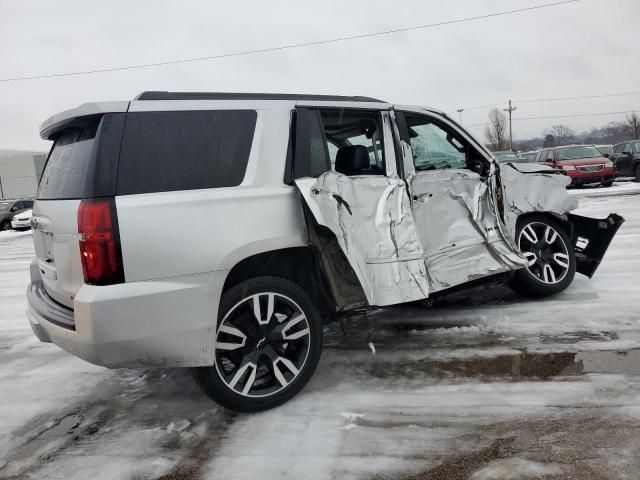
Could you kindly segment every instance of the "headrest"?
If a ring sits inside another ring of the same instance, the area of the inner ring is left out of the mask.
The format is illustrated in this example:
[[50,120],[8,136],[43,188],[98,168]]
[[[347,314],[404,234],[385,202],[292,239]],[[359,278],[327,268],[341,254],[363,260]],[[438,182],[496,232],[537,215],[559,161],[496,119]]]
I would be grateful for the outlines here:
[[336,172],[348,175],[352,175],[362,173],[370,168],[370,163],[369,154],[366,147],[359,145],[353,145],[349,146],[343,146],[339,148],[336,155],[335,168]]

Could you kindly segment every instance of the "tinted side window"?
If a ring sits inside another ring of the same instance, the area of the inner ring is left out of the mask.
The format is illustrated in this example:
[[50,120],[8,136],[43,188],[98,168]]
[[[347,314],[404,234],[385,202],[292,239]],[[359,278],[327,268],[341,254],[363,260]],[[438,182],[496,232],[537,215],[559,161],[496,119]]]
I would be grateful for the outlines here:
[[127,115],[119,163],[116,191],[118,195],[237,186],[244,179],[256,124],[257,112],[249,110],[222,111],[135,112]]

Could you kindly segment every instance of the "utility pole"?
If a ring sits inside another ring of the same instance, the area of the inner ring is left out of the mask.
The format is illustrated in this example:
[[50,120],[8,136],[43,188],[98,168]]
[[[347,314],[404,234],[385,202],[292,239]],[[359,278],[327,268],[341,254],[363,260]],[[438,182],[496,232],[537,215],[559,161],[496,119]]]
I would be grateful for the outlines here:
[[516,107],[512,107],[512,102],[510,98],[508,102],[509,108],[502,110],[508,112],[509,116],[509,148],[512,152],[513,151],[512,142],[512,112],[516,110],[518,108]]
[[464,108],[460,108],[456,110],[459,114],[459,117],[460,125],[462,125],[462,113],[464,110]]

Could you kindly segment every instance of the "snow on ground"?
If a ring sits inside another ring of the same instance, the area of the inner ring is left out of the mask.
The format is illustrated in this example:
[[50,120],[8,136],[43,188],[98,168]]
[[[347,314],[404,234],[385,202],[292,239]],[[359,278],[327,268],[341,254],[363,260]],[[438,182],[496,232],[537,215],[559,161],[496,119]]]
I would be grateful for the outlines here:
[[239,415],[224,411],[201,394],[185,370],[108,370],[87,364],[52,345],[39,343],[30,331],[24,311],[29,261],[33,254],[30,233],[0,232],[0,478],[94,479],[259,478],[416,478],[420,479],[637,478],[640,465],[640,321],[638,289],[640,285],[640,188],[631,183],[604,189],[590,188],[571,190],[581,201],[580,213],[601,218],[614,211],[627,218],[592,281],[578,275],[571,288],[556,297],[534,301],[523,299],[500,286],[480,287],[440,299],[431,307],[389,318],[358,318],[326,328],[326,347],[316,375],[299,396],[280,408],[254,415]]

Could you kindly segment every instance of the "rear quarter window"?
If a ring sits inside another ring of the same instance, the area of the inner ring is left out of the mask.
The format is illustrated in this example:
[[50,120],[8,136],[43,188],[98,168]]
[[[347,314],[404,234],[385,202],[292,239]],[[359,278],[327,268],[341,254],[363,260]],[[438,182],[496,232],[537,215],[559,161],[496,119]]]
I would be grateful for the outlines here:
[[127,114],[119,161],[116,190],[119,195],[238,186],[244,178],[253,140],[258,112],[250,110],[221,110],[217,111],[189,111],[135,112]]

